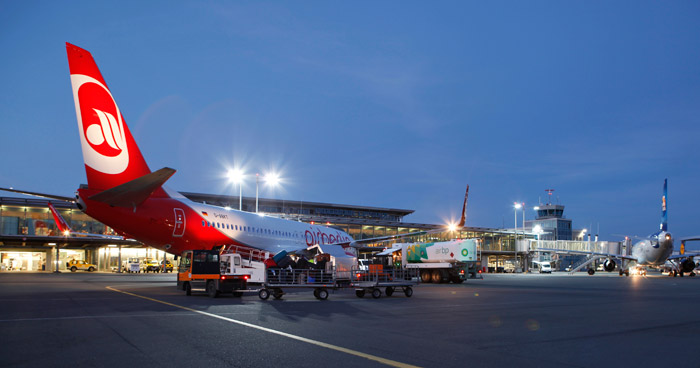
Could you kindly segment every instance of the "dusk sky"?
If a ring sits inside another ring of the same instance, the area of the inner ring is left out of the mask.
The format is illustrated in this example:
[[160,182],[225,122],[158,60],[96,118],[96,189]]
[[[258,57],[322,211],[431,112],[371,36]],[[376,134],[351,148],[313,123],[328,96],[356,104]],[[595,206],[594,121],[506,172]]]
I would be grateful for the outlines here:
[[528,220],[539,200],[546,201],[545,189],[554,189],[553,201],[566,205],[565,214],[576,228],[600,229],[602,240],[621,240],[613,234],[647,235],[659,229],[662,181],[669,178],[669,229],[676,239],[700,233],[700,1],[425,1],[292,1],[288,2],[176,1],[62,2],[0,1],[0,118],[2,122],[0,186],[69,196],[86,181],[64,42],[70,42],[91,52],[152,171],[168,166],[179,170],[166,185],[180,191],[238,195],[224,175],[229,168],[240,164],[250,175],[243,187],[243,196],[255,196],[254,172],[279,171],[284,183],[278,188],[261,187],[261,197],[416,210],[403,221],[440,224],[459,217],[466,184],[470,185],[467,226],[513,227],[513,201],[526,203]]

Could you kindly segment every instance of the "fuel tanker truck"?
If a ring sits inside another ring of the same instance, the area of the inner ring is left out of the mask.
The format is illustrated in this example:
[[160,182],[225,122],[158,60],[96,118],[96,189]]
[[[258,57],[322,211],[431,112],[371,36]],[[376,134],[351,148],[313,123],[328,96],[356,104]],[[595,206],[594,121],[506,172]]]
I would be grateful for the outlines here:
[[479,260],[480,239],[460,239],[443,242],[421,243],[395,243],[392,247],[377,254],[377,256],[391,256],[396,265],[400,261],[402,266],[406,268],[415,268],[420,270],[421,281],[425,283],[445,283],[449,282],[458,283],[464,282],[470,275],[478,272],[480,259]]

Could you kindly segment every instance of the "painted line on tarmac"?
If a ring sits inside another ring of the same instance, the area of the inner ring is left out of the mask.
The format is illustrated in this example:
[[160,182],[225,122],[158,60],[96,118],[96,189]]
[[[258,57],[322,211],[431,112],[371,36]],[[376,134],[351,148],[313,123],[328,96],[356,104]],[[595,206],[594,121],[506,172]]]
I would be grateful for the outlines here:
[[94,319],[117,318],[147,317],[159,317],[164,315],[175,316],[191,316],[191,314],[184,314],[181,312],[174,313],[170,313],[162,314],[164,313],[150,314],[124,315],[99,315],[77,316],[53,317],[20,318],[14,319],[0,319],[0,323],[13,322],[22,322],[45,321],[70,320],[87,319]]
[[390,366],[402,368],[418,368],[418,366],[403,363],[346,348],[299,336],[241,321],[202,311],[144,296],[120,290],[107,286],[106,288],[113,291],[140,298],[196,313],[248,327],[256,329],[310,344],[329,349],[360,357]]

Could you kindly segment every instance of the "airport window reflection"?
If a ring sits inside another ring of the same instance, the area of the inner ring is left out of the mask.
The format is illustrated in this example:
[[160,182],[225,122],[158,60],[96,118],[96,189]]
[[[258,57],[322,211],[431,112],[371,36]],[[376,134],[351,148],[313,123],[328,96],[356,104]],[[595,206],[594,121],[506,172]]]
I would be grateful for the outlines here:
[[47,223],[47,212],[45,209],[36,207],[26,207],[26,212],[25,229],[23,230],[23,234],[28,235],[35,235],[44,236],[48,235],[49,230]]
[[23,207],[9,206],[3,206],[2,215],[2,234],[7,235],[18,235],[22,234],[22,229],[24,226],[25,212]]

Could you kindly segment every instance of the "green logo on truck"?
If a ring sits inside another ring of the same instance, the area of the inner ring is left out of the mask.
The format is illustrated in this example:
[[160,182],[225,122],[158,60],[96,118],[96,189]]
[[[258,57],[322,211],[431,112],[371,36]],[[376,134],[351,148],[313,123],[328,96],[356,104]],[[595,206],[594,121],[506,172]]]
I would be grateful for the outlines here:
[[469,253],[468,250],[469,249],[463,248],[461,252],[462,256],[467,257]]
[[407,250],[408,250],[408,254],[407,261],[412,262],[422,263],[423,261],[428,259],[428,253],[426,248],[431,246],[435,243],[426,243],[424,244],[420,244],[410,245]]

